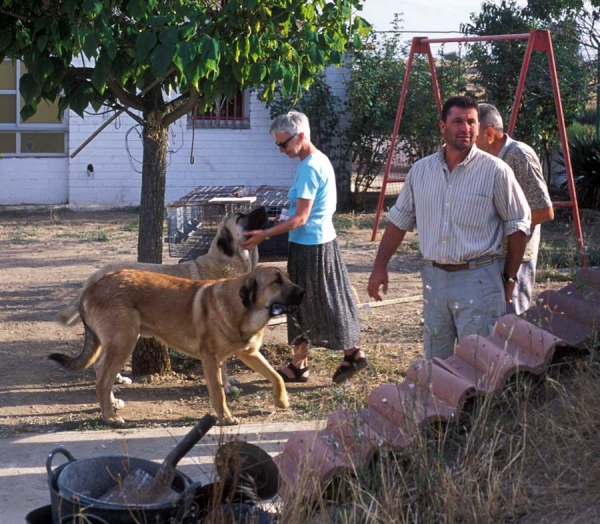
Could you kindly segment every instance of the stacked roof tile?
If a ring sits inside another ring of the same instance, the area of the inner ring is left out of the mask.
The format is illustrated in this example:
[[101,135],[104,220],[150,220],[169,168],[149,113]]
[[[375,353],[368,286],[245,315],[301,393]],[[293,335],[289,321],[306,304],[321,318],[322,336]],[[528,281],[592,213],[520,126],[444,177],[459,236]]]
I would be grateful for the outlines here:
[[403,449],[427,422],[449,420],[460,412],[468,400],[476,396],[500,394],[510,380],[520,373],[544,374],[550,364],[557,349],[563,347],[583,349],[597,346],[598,327],[600,323],[600,268],[581,268],[572,283],[558,291],[546,291],[540,294],[535,305],[519,316],[507,315],[499,319],[492,334],[487,337],[472,335],[458,341],[453,357],[428,360],[420,358],[411,363],[404,382],[381,385],[370,394],[367,408],[361,411],[339,410],[331,414],[324,429],[316,431],[301,431],[294,434],[287,442],[282,453],[276,459],[280,472],[282,495],[300,490],[308,496],[320,493],[335,476],[352,475],[367,464],[382,445],[392,449]]

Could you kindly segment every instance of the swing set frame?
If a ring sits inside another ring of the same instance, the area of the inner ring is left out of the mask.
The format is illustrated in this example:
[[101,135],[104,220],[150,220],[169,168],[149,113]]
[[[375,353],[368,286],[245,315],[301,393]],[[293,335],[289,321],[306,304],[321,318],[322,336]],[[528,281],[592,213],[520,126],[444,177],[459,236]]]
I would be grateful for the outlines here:
[[512,136],[515,126],[518,112],[533,51],[545,52],[547,56],[563,155],[570,199],[566,201],[553,201],[552,206],[557,207],[571,207],[577,244],[581,257],[582,266],[585,265],[585,252],[575,186],[570,157],[566,129],[550,32],[546,30],[533,30],[529,33],[508,35],[432,39],[425,37],[414,37],[412,41],[390,144],[390,151],[387,161],[376,213],[374,226],[371,241],[376,239],[385,199],[387,184],[397,182],[405,182],[405,177],[392,178],[390,175],[393,157],[407,94],[414,55],[419,54],[427,55],[432,82],[433,90],[440,117],[442,110],[442,102],[430,44],[485,42],[508,40],[526,40],[527,44],[507,133]]

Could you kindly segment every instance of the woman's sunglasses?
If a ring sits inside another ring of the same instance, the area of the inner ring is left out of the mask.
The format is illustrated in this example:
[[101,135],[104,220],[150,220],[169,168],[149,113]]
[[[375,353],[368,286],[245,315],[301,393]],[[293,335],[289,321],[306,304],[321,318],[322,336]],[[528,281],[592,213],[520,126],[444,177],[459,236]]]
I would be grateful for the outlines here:
[[287,144],[295,137],[298,135],[296,134],[294,134],[284,141],[282,142],[275,142],[277,147],[285,149],[287,148]]

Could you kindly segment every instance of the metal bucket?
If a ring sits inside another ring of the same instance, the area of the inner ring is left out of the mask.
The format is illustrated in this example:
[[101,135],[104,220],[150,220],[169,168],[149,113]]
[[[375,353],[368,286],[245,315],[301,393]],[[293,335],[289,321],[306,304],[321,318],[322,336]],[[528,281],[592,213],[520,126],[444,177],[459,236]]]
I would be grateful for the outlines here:
[[53,524],[52,507],[48,505],[33,510],[26,515],[25,520],[26,524]]
[[[51,505],[47,505],[33,510],[26,515],[26,524],[54,524]],[[72,514],[66,515],[59,521],[59,524],[111,524],[102,518],[91,515],[75,515]]]
[[[76,515],[81,513],[105,519],[112,524],[127,524],[168,522],[170,518],[185,522],[188,517],[192,518],[199,511],[192,499],[200,483],[193,483],[189,477],[176,470],[171,488],[180,494],[176,500],[152,504],[133,505],[109,503],[97,499],[115,485],[117,474],[123,476],[137,468],[143,469],[152,475],[156,474],[161,465],[151,461],[123,456],[109,456],[76,460],[65,448],[60,447],[55,449],[49,454],[46,465],[48,474],[48,483],[51,496],[53,520],[54,524],[62,524],[66,515]],[[67,463],[62,464],[53,470],[52,461],[58,453],[69,459]]]

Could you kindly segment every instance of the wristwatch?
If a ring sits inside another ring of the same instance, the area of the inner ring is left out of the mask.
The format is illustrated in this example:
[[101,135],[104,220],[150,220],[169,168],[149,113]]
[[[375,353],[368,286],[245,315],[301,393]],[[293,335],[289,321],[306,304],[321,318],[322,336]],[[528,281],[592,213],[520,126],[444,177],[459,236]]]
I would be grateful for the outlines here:
[[503,273],[503,281],[505,282],[509,282],[517,284],[518,283],[518,279],[517,276],[513,277],[509,277],[506,273]]

